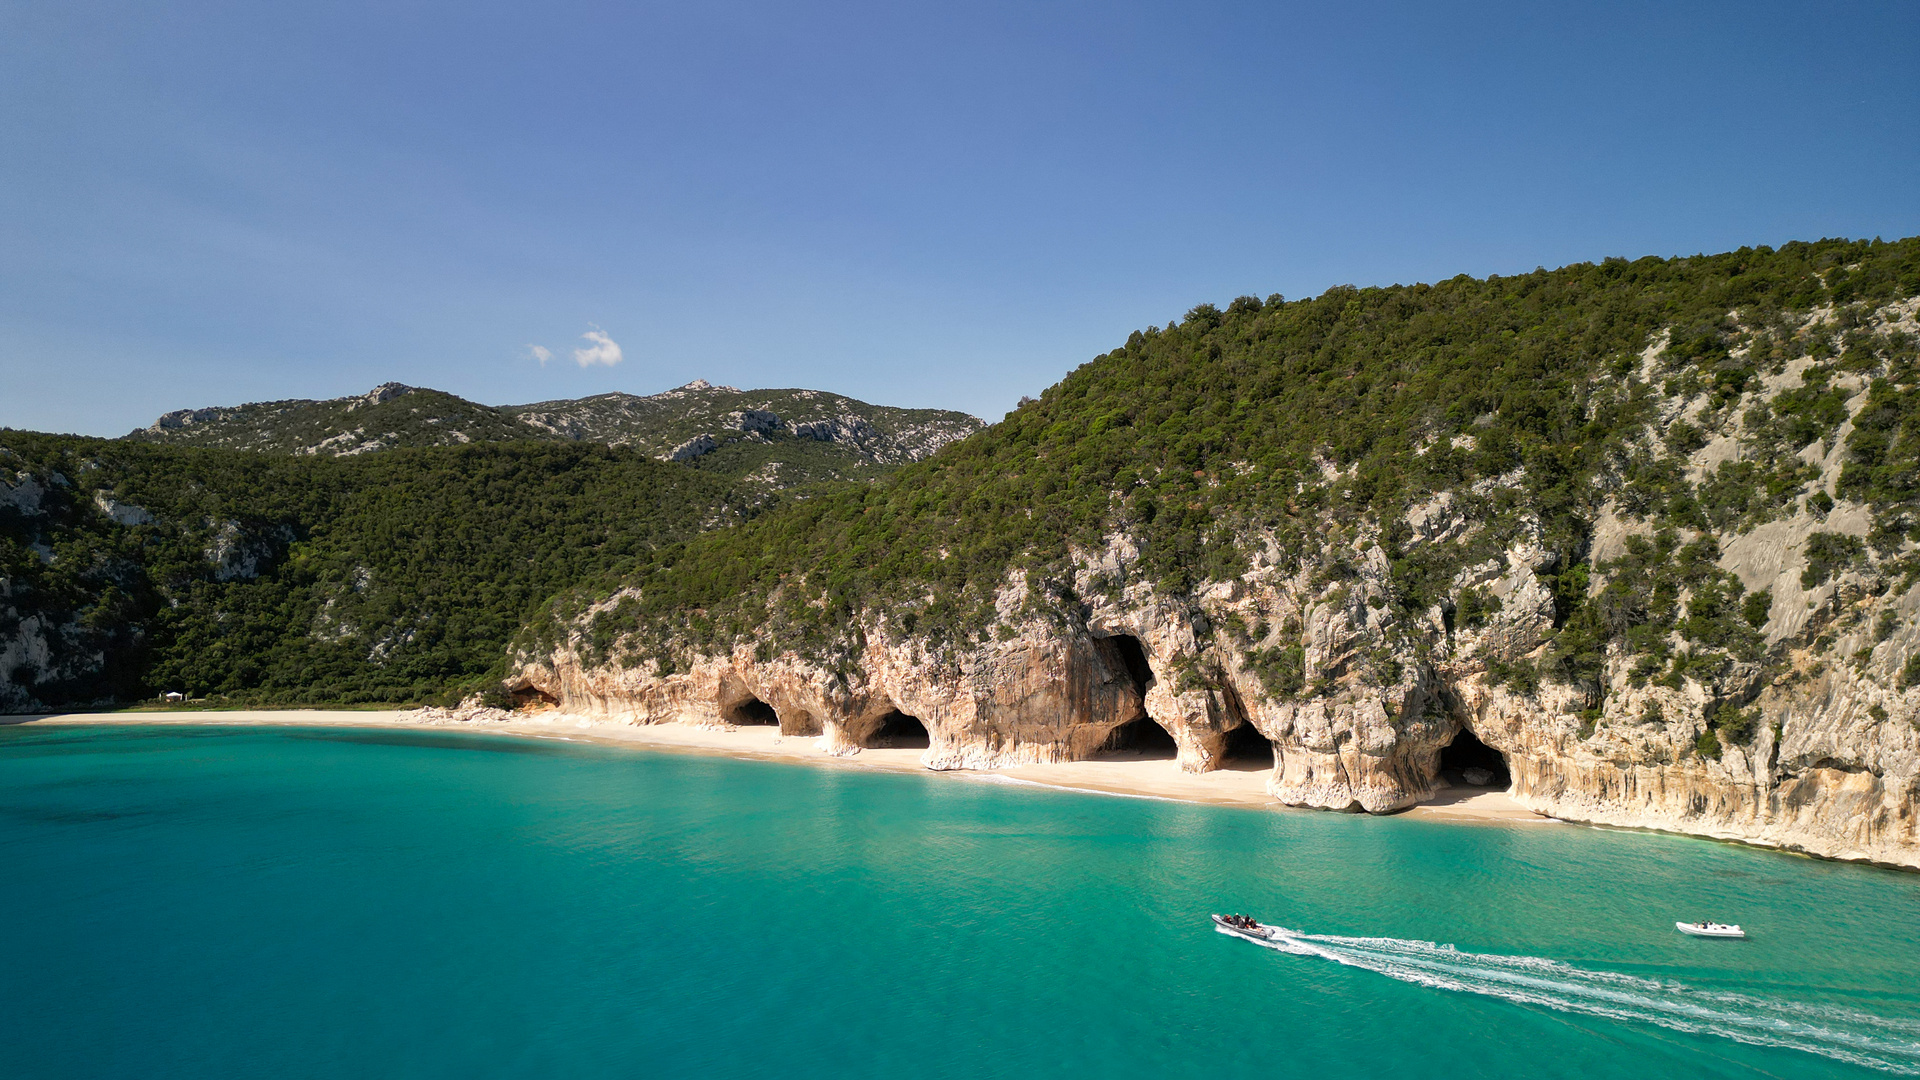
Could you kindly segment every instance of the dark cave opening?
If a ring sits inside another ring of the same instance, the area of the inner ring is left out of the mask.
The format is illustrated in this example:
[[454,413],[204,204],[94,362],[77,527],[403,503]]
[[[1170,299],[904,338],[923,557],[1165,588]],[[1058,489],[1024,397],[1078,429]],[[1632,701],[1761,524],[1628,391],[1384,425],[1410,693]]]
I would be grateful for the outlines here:
[[1512,784],[1511,775],[1505,756],[1477,738],[1471,730],[1462,727],[1452,742],[1440,752],[1439,773],[1451,783],[1458,786],[1507,788]]
[[1100,748],[1102,754],[1119,754],[1156,759],[1172,759],[1177,757],[1178,747],[1172,735],[1149,717],[1141,716],[1112,730]]
[[723,710],[723,717],[727,722],[739,726],[777,726],[779,722],[777,714],[772,707],[755,697],[748,697],[743,701]]
[[1257,730],[1251,723],[1244,722],[1227,732],[1221,755],[1221,766],[1227,768],[1248,768],[1273,769],[1276,764],[1276,754],[1274,744]]
[[867,742],[868,747],[894,749],[927,749],[930,745],[929,733],[923,722],[918,718],[894,709],[883,717],[879,726]]
[[525,687],[508,692],[514,708],[534,706],[548,706],[557,707],[559,702],[556,696],[533,687]]
[[1135,688],[1143,697],[1155,678],[1142,643],[1132,635],[1120,634],[1106,638],[1122,661]]

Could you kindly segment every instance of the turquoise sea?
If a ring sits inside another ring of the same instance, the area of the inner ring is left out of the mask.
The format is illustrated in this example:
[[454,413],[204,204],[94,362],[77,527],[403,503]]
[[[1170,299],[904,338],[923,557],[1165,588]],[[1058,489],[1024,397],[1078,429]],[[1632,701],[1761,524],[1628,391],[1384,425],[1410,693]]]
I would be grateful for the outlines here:
[[[1862,1077],[1920,1073],[1920,877],[1682,838],[1570,826],[1472,826],[1303,812],[1265,812],[1061,792],[966,779],[799,766],[483,736],[400,731],[23,725],[0,729],[0,1077],[1306,1077]],[[1311,935],[1296,955],[1216,935],[1206,915],[1234,909]],[[1673,920],[1701,916],[1744,923],[1751,941],[1699,941],[1675,934]]]

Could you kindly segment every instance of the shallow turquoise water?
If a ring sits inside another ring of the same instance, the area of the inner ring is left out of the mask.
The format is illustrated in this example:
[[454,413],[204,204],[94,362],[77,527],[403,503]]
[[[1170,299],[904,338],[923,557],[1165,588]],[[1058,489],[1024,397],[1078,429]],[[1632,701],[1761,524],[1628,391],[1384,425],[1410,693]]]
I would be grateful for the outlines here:
[[[1875,1076],[1920,1069],[1920,877],[1679,838],[1561,826],[1496,827],[1228,809],[1065,793],[942,777],[874,773],[448,734],[253,728],[0,728],[0,1076],[1027,1077],[1416,1077]],[[1212,933],[1207,912],[1238,909],[1313,934],[1390,940],[1316,942],[1320,955],[1286,955]],[[1695,941],[1672,931],[1676,917],[1739,920],[1755,935],[1749,942]],[[1750,1045],[1712,1030],[1791,1045]]]

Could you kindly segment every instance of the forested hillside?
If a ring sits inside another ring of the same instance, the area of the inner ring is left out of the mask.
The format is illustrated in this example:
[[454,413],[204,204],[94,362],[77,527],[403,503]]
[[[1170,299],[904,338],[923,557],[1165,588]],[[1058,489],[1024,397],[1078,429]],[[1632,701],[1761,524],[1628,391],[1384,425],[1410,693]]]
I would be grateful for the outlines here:
[[237,701],[300,702],[415,701],[497,679],[505,643],[540,601],[589,575],[631,565],[660,543],[741,519],[758,500],[736,496],[724,479],[625,450],[573,443],[513,442],[330,458],[150,445],[0,431],[0,708],[12,711],[135,700],[170,690]]
[[[1242,297],[1223,310],[1203,303],[1178,324],[1138,331],[996,425],[934,461],[660,555],[630,599],[642,633],[668,633],[691,647],[722,646],[770,614],[792,622],[796,641],[844,631],[851,611],[877,603],[936,637],[978,638],[992,632],[995,595],[1011,571],[1026,573],[1037,588],[1069,573],[1074,549],[1098,549],[1118,530],[1139,541],[1142,571],[1173,594],[1239,575],[1270,541],[1285,560],[1338,560],[1329,540],[1376,528],[1394,564],[1395,604],[1416,611],[1446,600],[1453,570],[1504,547],[1524,519],[1536,519],[1560,574],[1579,574],[1600,507],[1613,497],[1657,526],[1699,530],[1759,522],[1787,511],[1814,475],[1796,453],[1847,417],[1835,378],[1877,376],[1888,446],[1913,455],[1903,437],[1915,345],[1911,334],[1879,332],[1865,312],[1920,291],[1920,239],[1892,243],[1823,242],[1684,259],[1611,260],[1515,277],[1365,289],[1339,287],[1311,300]],[[1411,550],[1405,512],[1419,500],[1459,490],[1486,524],[1474,546],[1442,555]],[[1848,481],[1880,508],[1882,545],[1898,543],[1915,521],[1899,467],[1866,463]],[[1814,379],[1754,414],[1747,406],[1763,381],[1802,357],[1815,362]],[[1717,437],[1743,439],[1752,453],[1689,482],[1685,456]],[[1662,413],[1661,398],[1702,405],[1683,416]],[[1030,604],[1072,603],[1072,596],[1034,594]],[[1831,327],[1805,323],[1816,308],[1832,312]]]
[[169,690],[239,702],[407,702],[498,683],[507,643],[541,601],[580,581],[628,567],[659,544],[746,519],[780,501],[881,475],[980,428],[979,420],[956,412],[887,408],[812,390],[744,391],[699,382],[647,397],[619,394],[514,407],[488,407],[441,392],[391,383],[354,397],[179,410],[119,441],[0,431],[0,709],[16,711],[136,700]]

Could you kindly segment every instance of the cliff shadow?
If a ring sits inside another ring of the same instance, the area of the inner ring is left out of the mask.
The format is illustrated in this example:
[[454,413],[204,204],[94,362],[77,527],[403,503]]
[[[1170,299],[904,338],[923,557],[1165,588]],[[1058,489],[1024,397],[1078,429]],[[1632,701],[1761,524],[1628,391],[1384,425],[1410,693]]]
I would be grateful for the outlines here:
[[1147,691],[1155,681],[1155,676],[1142,643],[1137,637],[1129,634],[1115,634],[1104,638],[1096,639],[1096,643],[1125,671],[1136,692],[1144,699]]
[[1089,760],[1175,760],[1178,756],[1178,746],[1173,736],[1149,716],[1142,715],[1113,729]]
[[1454,789],[1470,792],[1476,790],[1506,790],[1512,785],[1511,771],[1504,755],[1480,740],[1469,728],[1462,726],[1451,742],[1440,751],[1437,769],[1438,776]]
[[930,736],[923,721],[896,708],[884,715],[872,733],[860,741],[861,747],[875,749],[926,749],[930,747]]
[[1172,734],[1145,712],[1145,696],[1156,680],[1143,643],[1136,636],[1129,634],[1114,634],[1094,639],[1095,646],[1110,669],[1124,674],[1139,700],[1140,715],[1110,730],[1087,760],[1175,760],[1178,755],[1178,746]]
[[1225,733],[1216,766],[1220,769],[1248,772],[1269,772],[1276,768],[1278,759],[1275,745],[1249,722],[1243,722]]

